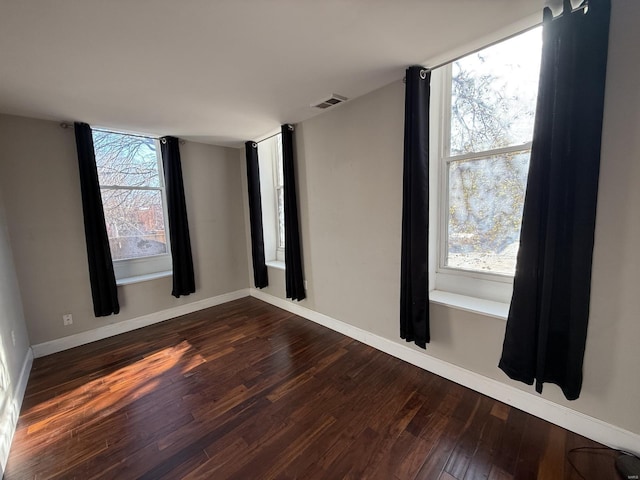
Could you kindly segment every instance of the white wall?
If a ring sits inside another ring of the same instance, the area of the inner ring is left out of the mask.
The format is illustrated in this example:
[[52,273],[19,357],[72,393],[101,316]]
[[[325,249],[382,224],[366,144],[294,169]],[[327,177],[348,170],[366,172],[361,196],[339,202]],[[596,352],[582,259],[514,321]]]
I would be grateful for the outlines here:
[[[31,341],[35,345],[149,314],[246,288],[248,284],[247,255],[242,241],[245,237],[239,161],[236,150],[190,142],[180,146],[196,281],[196,293],[177,299],[171,296],[171,277],[118,287],[121,312],[117,315],[98,318],[94,317],[90,290],[74,134],[72,129],[63,129],[55,122],[0,115],[0,140],[4,154],[0,161],[0,187],[4,192],[7,224],[15,261],[16,271],[22,294],[24,313]],[[64,327],[61,316],[65,313],[73,313],[73,325]]]
[[[308,298],[300,305],[403,345],[399,335],[399,304],[404,85],[399,81],[295,126],[302,242]],[[640,225],[636,209],[640,202],[640,134],[640,91],[637,80],[640,75],[637,47],[640,42],[640,1],[613,1],[598,211],[593,268],[591,313],[584,367],[584,383],[581,398],[572,402],[565,400],[558,387],[550,384],[545,386],[543,398],[640,435],[640,383],[636,372],[639,365],[640,311],[640,254]],[[510,380],[497,368],[505,327],[504,321],[437,305],[431,305],[431,343],[423,353],[532,393],[534,388]],[[269,268],[270,285],[263,292],[284,298],[283,273]]]
[[0,477],[4,469],[8,456],[12,437],[17,422],[22,396],[22,390],[26,384],[30,357],[29,340],[25,323],[21,299],[8,232],[2,191],[0,190]]

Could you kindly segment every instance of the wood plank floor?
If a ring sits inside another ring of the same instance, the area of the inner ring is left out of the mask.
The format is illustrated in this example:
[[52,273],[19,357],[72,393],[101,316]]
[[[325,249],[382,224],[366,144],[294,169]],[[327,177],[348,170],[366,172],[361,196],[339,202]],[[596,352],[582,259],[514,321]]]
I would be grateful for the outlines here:
[[591,441],[415,367],[337,333],[249,297],[132,332],[35,360],[4,479],[230,479],[446,479],[616,479],[613,465],[614,453],[606,450],[578,451],[570,455],[584,477],[571,469],[566,454],[574,447],[602,447]]

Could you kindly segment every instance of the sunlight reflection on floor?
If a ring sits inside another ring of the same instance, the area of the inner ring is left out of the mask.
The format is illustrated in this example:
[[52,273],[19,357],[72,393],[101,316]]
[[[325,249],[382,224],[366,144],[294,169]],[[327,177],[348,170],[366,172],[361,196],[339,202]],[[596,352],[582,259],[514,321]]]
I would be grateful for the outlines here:
[[[82,437],[82,441],[91,441],[91,430],[108,427],[109,422],[117,422],[122,418],[135,413],[135,407],[129,412],[132,404],[157,390],[171,385],[171,370],[177,369],[183,376],[206,361],[194,350],[188,342],[184,341],[179,344],[153,353],[111,373],[97,378],[83,385],[58,394],[23,411],[24,417],[33,419],[26,431],[18,431],[18,435],[37,436],[45,432],[47,438],[59,438],[63,441],[69,441],[69,438]],[[40,454],[44,447],[37,447],[38,451],[14,452],[18,457],[22,454],[31,456]],[[56,414],[44,416],[44,412],[51,411],[53,406]],[[107,446],[103,442],[95,446],[98,450]]]

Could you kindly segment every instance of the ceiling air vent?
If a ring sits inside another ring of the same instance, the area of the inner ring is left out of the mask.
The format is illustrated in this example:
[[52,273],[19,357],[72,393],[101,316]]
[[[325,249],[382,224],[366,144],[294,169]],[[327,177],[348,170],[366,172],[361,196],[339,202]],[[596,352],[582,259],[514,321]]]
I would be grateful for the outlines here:
[[349,99],[345,97],[337,94],[332,94],[331,96],[315,104],[312,104],[312,107],[324,109],[331,107],[344,102]]

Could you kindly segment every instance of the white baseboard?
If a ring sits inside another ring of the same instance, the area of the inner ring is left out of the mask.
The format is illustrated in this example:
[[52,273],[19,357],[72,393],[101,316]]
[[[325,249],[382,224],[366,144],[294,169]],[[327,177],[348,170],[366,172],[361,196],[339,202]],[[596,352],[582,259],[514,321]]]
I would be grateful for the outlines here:
[[12,396],[7,402],[6,407],[7,411],[3,412],[2,419],[0,426],[2,433],[2,440],[0,446],[0,478],[3,476],[8,459],[11,445],[18,421],[20,412],[26,389],[27,384],[34,358],[31,347],[26,352],[18,381],[12,391]]
[[14,395],[14,404],[17,406],[16,410],[19,414],[21,408],[25,393],[34,358],[34,354],[31,348],[29,348],[26,353],[23,363],[18,383],[15,390]]
[[511,386],[446,362],[414,349],[405,344],[393,341],[289,301],[282,299],[252,288],[249,293],[254,297],[338,332],[421,368],[550,422],[571,431],[611,447],[638,454],[640,453],[640,435],[629,431]]
[[215,306],[241,298],[249,296],[249,289],[242,289],[236,291],[201,300],[120,322],[103,326],[92,330],[64,337],[32,346],[34,358],[38,358],[106,338],[141,328],[173,318]]

